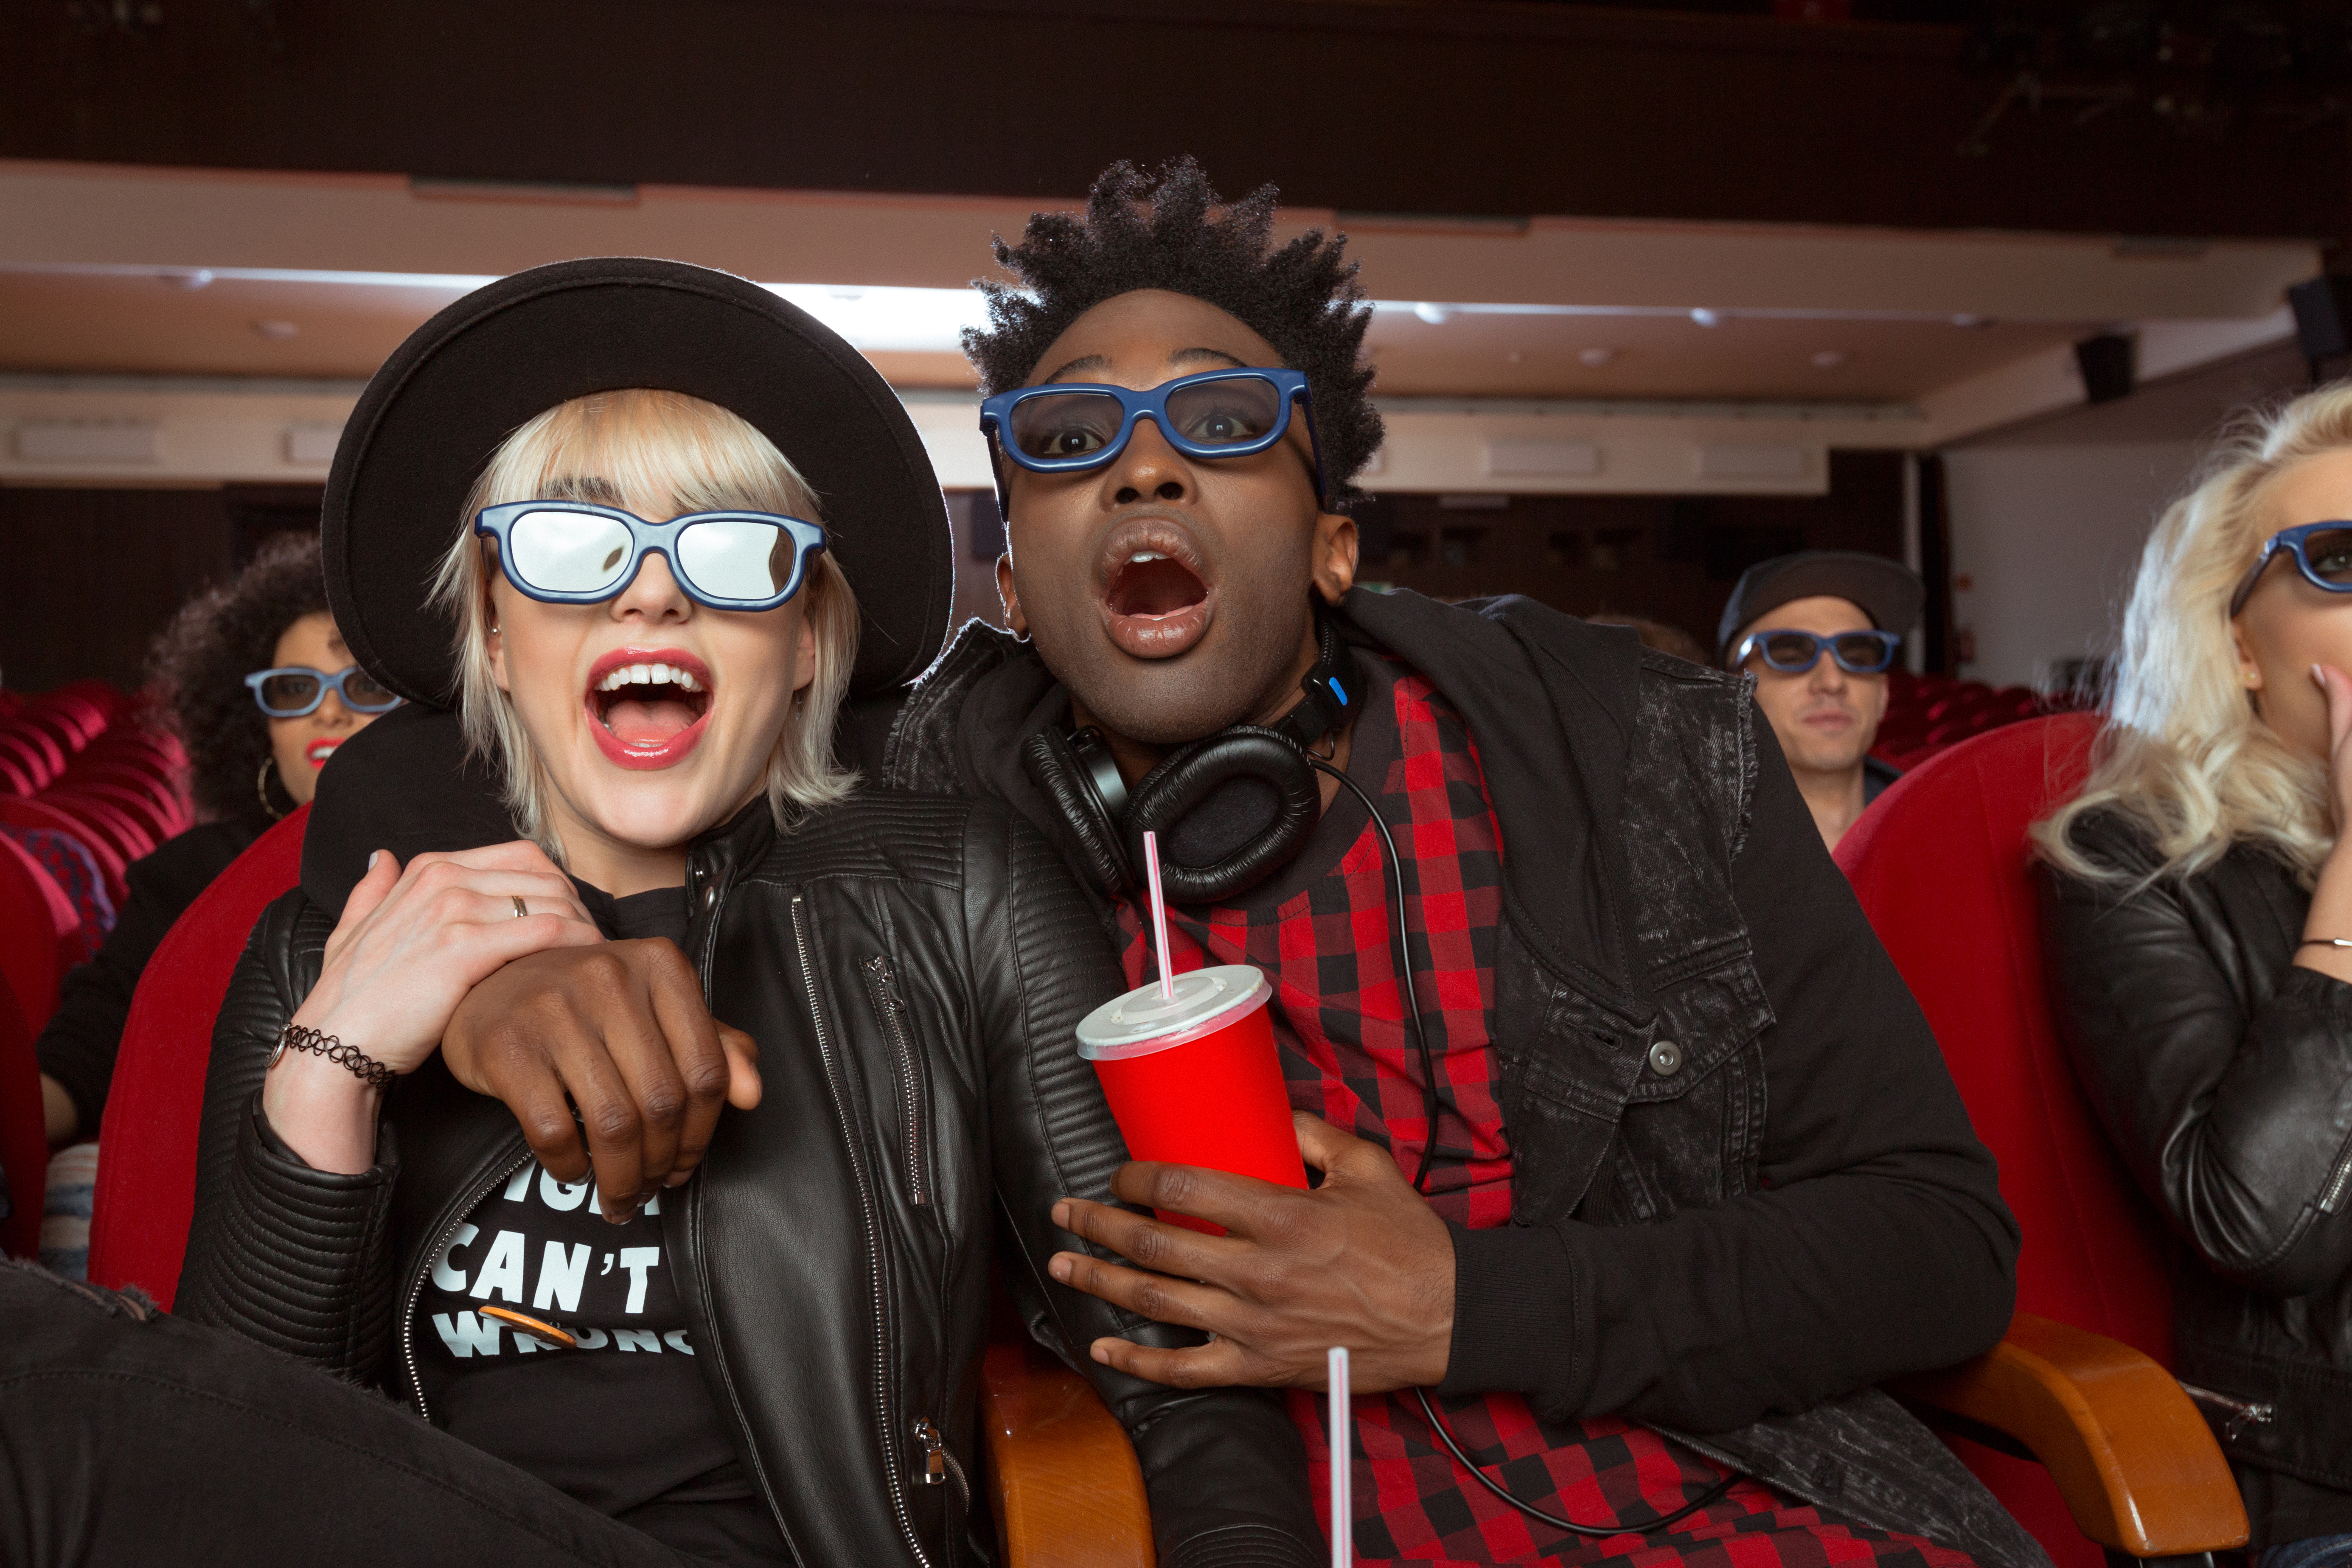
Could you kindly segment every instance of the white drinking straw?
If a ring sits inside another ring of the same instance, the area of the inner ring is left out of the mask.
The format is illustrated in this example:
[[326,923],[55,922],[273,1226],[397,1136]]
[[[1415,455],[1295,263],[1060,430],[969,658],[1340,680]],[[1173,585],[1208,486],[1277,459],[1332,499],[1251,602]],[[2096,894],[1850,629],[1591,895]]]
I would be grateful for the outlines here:
[[1330,1521],[1332,1568],[1349,1568],[1352,1559],[1351,1436],[1349,1352],[1343,1345],[1328,1350],[1328,1419],[1330,1469]]
[[1162,896],[1160,860],[1157,850],[1156,832],[1148,830],[1143,835],[1151,912],[1158,960],[1160,994],[1163,1001],[1172,1002],[1175,998],[1165,906]]

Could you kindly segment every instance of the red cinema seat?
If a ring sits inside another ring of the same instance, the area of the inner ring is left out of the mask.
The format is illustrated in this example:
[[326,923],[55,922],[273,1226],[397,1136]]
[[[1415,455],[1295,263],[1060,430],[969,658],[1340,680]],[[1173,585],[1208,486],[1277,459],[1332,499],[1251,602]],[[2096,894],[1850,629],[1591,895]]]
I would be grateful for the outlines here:
[[[2080,785],[2099,721],[2091,714],[2066,714],[2005,725],[1934,755],[1893,785],[1840,843],[1835,857],[1933,1027],[1979,1134],[1999,1159],[2001,1193],[2022,1226],[2018,1310],[2114,1341],[2168,1366],[2173,1354],[2168,1237],[2159,1218],[2124,1169],[2078,1084],[2057,1035],[2046,989],[2026,829]],[[1959,1439],[1958,1453],[2063,1568],[2099,1568],[2102,1553],[2079,1507],[2072,1508],[2040,1466]],[[2172,1418],[2200,1454],[2183,1453],[2167,1489],[2173,1501],[2188,1498],[2199,1475],[2214,1493],[2207,1517],[2239,1502],[2218,1448],[2176,1384],[2146,1379],[2160,1398],[2151,1418]],[[2237,1544],[2211,1539],[2177,1552]]]
[[80,916],[64,891],[19,844],[0,835],[0,1169],[5,1167],[11,1213],[0,1225],[0,1250],[14,1256],[37,1256],[47,1155],[34,1040],[54,1009],[64,966],[64,943],[79,931]]
[[0,1253],[17,1258],[37,1258],[48,1155],[34,1038],[12,996],[0,986],[0,1170],[5,1170],[9,1215],[0,1222]]
[[179,832],[177,810],[160,804],[148,791],[129,789],[103,782],[84,783],[62,781],[47,794],[53,796],[69,795],[109,805],[135,824],[159,847]]
[[0,730],[0,759],[5,759],[13,777],[21,779],[20,793],[31,793],[46,786],[57,774],[49,765],[46,750],[40,747],[31,739]]
[[63,789],[45,792],[35,798],[83,823],[94,834],[103,837],[115,847],[127,864],[152,853],[159,844],[148,828],[110,802]]
[[81,916],[68,895],[23,846],[0,835],[0,972],[29,1032],[37,1036],[55,1008],[68,949],[79,930]]
[[180,917],[152,956],[133,996],[102,1121],[88,1263],[89,1279],[110,1287],[141,1286],[168,1309],[173,1298],[193,1211],[194,1177],[204,1089],[214,1025],[237,961],[264,907],[298,884],[308,805],[292,812],[249,847]]
[[38,753],[51,777],[61,772],[72,752],[66,743],[73,732],[58,720],[27,709],[7,721],[6,733]]
[[0,795],[0,823],[24,828],[44,828],[68,835],[89,852],[99,866],[110,899],[119,912],[125,898],[127,864],[112,843],[85,823],[45,801]]

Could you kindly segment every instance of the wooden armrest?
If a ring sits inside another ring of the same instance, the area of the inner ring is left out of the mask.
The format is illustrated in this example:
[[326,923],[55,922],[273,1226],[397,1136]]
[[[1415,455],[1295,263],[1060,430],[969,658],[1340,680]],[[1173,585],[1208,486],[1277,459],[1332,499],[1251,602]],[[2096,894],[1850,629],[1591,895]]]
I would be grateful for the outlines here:
[[1139,1466],[1126,1433],[1086,1381],[1028,1343],[996,1342],[984,1352],[981,1417],[986,1438],[998,1531],[1008,1568],[1153,1568],[1155,1557],[1150,1512]]
[[1902,1378],[1888,1386],[1902,1395],[2021,1442],[2051,1475],[2085,1537],[2136,1557],[2186,1555],[2241,1546],[2248,1540],[2248,1522],[2232,1474],[2203,1418],[2172,1376],[2145,1354],[2116,1342],[2048,1319],[2020,1313],[1996,1350],[1958,1368]]

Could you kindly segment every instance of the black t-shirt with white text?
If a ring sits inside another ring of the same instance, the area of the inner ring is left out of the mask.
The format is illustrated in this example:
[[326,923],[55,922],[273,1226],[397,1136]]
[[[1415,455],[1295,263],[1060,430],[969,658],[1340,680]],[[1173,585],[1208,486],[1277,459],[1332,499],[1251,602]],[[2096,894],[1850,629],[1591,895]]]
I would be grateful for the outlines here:
[[[739,1460],[721,1415],[703,1383],[663,1233],[664,1203],[657,1197],[625,1226],[603,1219],[590,1181],[563,1184],[531,1161],[486,1197],[433,1261],[412,1322],[421,1393],[450,1434],[521,1468],[601,1512],[625,1521],[686,1553],[731,1564],[791,1561],[772,1516]],[[614,900],[582,884],[583,900],[610,937],[685,936],[684,889],[663,889]],[[556,1325],[577,1339],[576,1348],[551,1347],[479,1310],[495,1305]]]

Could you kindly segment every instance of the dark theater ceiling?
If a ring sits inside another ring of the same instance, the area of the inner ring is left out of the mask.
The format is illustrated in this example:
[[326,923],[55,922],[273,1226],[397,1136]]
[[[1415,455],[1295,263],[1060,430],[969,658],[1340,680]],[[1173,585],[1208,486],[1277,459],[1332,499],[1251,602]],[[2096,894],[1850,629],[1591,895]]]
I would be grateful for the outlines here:
[[1672,7],[1422,0],[868,0],[853,5],[762,0],[414,0],[377,6],[302,0],[19,0],[0,9],[0,158],[379,174],[595,187],[664,184],[1008,197],[1067,195],[1112,158],[1198,153],[1228,190],[1275,180],[1290,205],[1353,213],[1507,221],[1550,216],[2207,237],[2338,237],[2352,230],[2352,39],[2339,5],[2116,0],[2072,5],[1932,0],[1719,0]]

